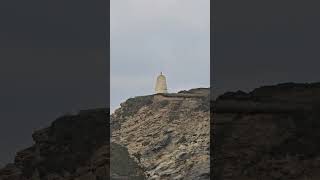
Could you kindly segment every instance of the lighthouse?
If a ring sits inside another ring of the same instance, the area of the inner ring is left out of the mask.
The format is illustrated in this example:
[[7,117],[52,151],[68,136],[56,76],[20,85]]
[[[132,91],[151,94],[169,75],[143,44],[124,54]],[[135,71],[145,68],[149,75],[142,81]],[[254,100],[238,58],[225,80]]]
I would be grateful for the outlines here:
[[162,73],[162,71],[159,76],[158,76],[156,81],[155,92],[156,94],[161,93],[168,93],[167,88],[166,78]]

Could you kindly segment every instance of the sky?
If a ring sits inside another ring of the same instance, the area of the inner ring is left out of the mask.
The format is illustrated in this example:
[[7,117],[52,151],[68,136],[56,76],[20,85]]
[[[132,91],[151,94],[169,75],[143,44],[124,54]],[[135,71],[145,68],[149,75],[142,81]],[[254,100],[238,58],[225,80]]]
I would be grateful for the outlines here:
[[111,90],[110,99],[111,111],[115,110],[122,102],[131,97],[154,94],[155,78],[162,72],[166,76],[169,92],[176,92],[180,90],[210,86],[210,0],[122,0],[111,0],[110,8],[110,55],[111,65],[110,86]]
[[33,0],[27,1],[21,0],[13,1],[0,1],[0,83],[0,167],[7,163],[12,162],[17,151],[22,150],[33,144],[32,133],[36,130],[49,126],[56,118],[67,113],[75,113],[81,109],[104,108],[108,106],[109,98],[109,76],[107,38],[108,32],[106,10],[106,1],[94,0],[89,1],[83,0],[66,0],[44,1]]
[[[266,1],[246,0],[215,0],[211,12],[214,16],[211,22],[215,25],[210,36],[209,31],[209,0],[111,0],[111,35],[111,108],[115,108],[127,98],[141,95],[152,94],[156,77],[161,71],[167,76],[169,91],[174,92],[179,90],[200,87],[209,87],[209,78],[215,95],[230,90],[249,90],[256,87],[284,82],[312,82],[319,81],[320,73],[320,42],[320,14],[318,1],[304,1],[292,0],[288,1],[270,0]],[[96,0],[41,0],[0,1],[0,93],[0,166],[12,160],[17,150],[21,150],[32,144],[31,134],[35,130],[47,126],[59,116],[65,113],[99,107],[109,107],[109,90],[108,34],[106,1]],[[209,60],[209,38],[212,38],[211,45],[211,64]],[[211,79],[208,73],[211,65]]]
[[213,61],[211,70],[212,74],[212,86],[214,91],[213,95],[216,96],[224,92],[240,90],[248,91],[261,86],[289,82],[296,82],[300,83],[313,82],[319,82],[320,78],[320,73],[319,69],[320,65],[320,23],[318,23],[320,18],[319,1],[304,1],[294,0],[286,1],[270,0],[266,1],[246,0],[215,0],[214,6],[211,10],[214,16],[213,22],[214,26],[212,37],[213,38],[212,45]]

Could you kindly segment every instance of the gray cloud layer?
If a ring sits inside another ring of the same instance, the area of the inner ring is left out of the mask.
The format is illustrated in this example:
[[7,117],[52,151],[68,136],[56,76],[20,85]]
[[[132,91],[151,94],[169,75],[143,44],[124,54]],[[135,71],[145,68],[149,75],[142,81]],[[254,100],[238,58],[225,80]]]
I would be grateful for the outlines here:
[[156,77],[162,70],[167,77],[169,90],[173,92],[184,89],[199,87],[209,87],[210,71],[210,1],[208,0],[135,0],[111,0],[111,15],[110,19],[111,41],[111,110],[114,110],[123,101],[130,97],[141,95],[152,94]]

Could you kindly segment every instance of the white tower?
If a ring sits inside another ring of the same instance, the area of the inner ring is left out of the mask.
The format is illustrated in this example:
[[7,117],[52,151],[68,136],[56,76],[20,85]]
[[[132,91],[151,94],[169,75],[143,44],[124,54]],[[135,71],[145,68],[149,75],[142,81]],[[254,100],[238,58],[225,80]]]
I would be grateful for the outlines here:
[[159,76],[158,75],[155,88],[155,92],[158,93],[168,93],[167,88],[166,78],[162,73],[162,71]]

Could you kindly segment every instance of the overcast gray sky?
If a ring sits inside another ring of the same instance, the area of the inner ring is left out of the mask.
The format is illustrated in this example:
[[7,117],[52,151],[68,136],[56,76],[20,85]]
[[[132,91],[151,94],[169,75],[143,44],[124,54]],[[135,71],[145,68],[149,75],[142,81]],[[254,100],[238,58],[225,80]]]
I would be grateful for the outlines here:
[[156,76],[162,71],[167,77],[168,88],[170,92],[201,87],[209,87],[210,81],[210,0],[111,0],[110,34],[111,44],[111,85],[111,111],[118,107],[120,103],[131,97],[143,95],[152,94],[153,92]]

